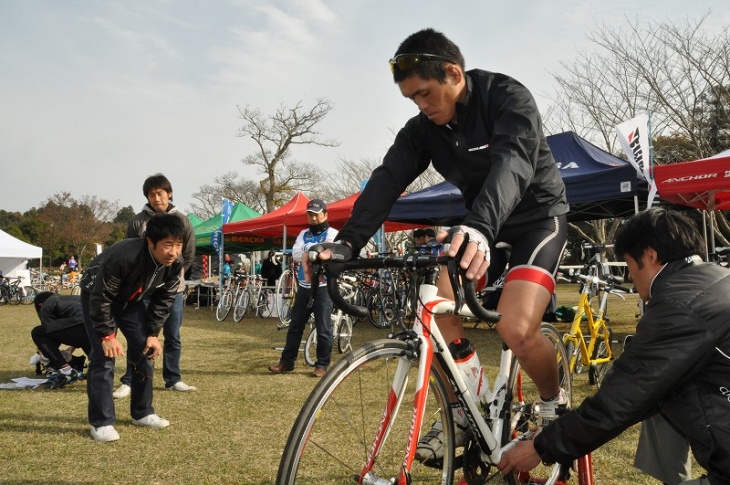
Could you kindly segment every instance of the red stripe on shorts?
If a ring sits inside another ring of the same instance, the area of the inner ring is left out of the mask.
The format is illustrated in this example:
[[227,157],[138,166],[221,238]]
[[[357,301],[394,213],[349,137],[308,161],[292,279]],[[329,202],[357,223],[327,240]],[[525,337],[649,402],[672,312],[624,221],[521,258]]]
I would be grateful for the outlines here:
[[552,294],[555,288],[555,281],[552,275],[542,268],[534,266],[518,266],[508,272],[505,282],[506,283],[512,280],[530,281],[538,284],[544,287]]

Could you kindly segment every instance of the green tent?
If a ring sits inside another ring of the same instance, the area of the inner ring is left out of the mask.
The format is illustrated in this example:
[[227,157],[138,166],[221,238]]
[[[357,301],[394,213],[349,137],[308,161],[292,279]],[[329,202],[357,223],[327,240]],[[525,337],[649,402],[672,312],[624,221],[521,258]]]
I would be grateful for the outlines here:
[[[222,223],[222,213],[220,213],[210,219],[194,226],[196,241],[196,252],[201,253],[213,253],[214,251],[212,244],[213,233],[221,229]],[[231,216],[229,222],[236,222],[246,220],[260,216],[258,212],[239,202],[235,204],[231,212]]]
[[191,223],[194,228],[198,225],[205,221],[203,221],[203,220],[196,215],[192,213],[188,213],[187,216]]

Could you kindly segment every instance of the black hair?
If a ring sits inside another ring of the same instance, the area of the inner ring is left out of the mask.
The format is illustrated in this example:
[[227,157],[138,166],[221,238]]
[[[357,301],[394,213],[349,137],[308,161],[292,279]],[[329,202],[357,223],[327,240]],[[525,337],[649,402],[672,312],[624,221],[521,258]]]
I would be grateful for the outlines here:
[[183,222],[179,216],[175,214],[165,213],[155,213],[148,221],[146,225],[145,236],[150,239],[152,243],[156,245],[159,241],[168,237],[172,237],[176,239],[184,240],[185,232],[185,227]]
[[37,294],[34,299],[34,304],[36,312],[40,315],[40,310],[42,305],[51,297],[55,295],[55,293],[49,291],[45,291]]
[[[410,35],[399,46],[394,57],[401,54],[431,54],[440,56],[450,60],[465,70],[465,60],[458,46],[443,34],[431,28],[427,28]],[[397,83],[411,76],[418,76],[424,79],[434,79],[443,84],[446,78],[446,70],[444,62],[427,61],[419,63],[407,70],[400,70],[396,64],[393,70],[393,80]]]
[[156,174],[148,177],[145,181],[143,185],[143,193],[145,197],[148,197],[149,192],[153,189],[160,188],[166,191],[169,195],[170,202],[172,199],[172,194],[173,190],[170,182],[161,172]]
[[413,237],[415,238],[424,237],[426,234],[424,229],[415,229],[413,232]]
[[645,250],[650,247],[657,252],[658,263],[662,264],[699,254],[704,252],[705,243],[694,222],[682,213],[661,208],[651,208],[629,218],[619,229],[615,241],[615,251],[617,256],[622,257],[627,254],[636,261],[639,267],[643,267],[642,258]]

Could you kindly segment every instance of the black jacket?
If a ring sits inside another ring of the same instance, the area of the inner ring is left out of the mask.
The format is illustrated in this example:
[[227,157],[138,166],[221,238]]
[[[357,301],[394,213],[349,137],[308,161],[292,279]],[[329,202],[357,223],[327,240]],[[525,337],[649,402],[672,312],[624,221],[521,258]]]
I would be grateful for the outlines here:
[[53,332],[84,324],[83,313],[79,296],[67,295],[69,296],[55,295],[47,299],[40,308],[39,316],[41,323],[45,328],[47,332]]
[[689,441],[695,458],[707,471],[712,485],[730,484],[730,271],[717,265],[701,263],[696,257],[694,261],[681,260],[667,264],[655,278],[651,287],[651,298],[630,345],[615,362],[595,395],[586,399],[577,409],[566,414],[544,429],[535,439],[535,447],[543,460],[551,462],[566,462],[590,452],[618,435],[628,427],[656,412],[661,412]]
[[[182,220],[185,228],[185,232],[183,240],[183,249],[181,255],[181,259],[184,264],[183,272],[181,275],[181,283],[184,279],[184,273],[188,271],[192,265],[195,257],[196,247],[196,242],[194,230],[190,221],[183,213],[179,212],[174,205],[170,203],[166,212],[169,214],[175,214]],[[125,238],[130,238],[143,237],[146,229],[146,225],[149,220],[156,212],[146,203],[142,210],[129,220]],[[184,284],[178,290],[179,291],[184,291]]]
[[337,239],[349,241],[357,253],[385,220],[392,206],[405,189],[432,163],[435,169],[462,192],[467,211],[463,224],[479,229],[492,243],[503,226],[514,226],[568,213],[569,209],[564,184],[544,136],[541,119],[534,99],[525,87],[508,76],[480,70],[466,72],[467,94],[465,103],[457,103],[457,124],[444,126],[435,125],[422,113],[410,119],[397,135],[394,143],[385,156],[382,165],[375,169],[353,209],[352,216],[342,229]]
[[114,308],[121,308],[129,302],[138,302],[149,296],[146,321],[142,322],[146,327],[148,336],[157,336],[169,315],[180,281],[182,263],[177,259],[171,266],[166,267],[156,262],[150,252],[146,238],[124,239],[112,245],[91,261],[85,271],[81,284],[82,291],[89,293],[89,314],[100,337],[113,333],[115,326],[112,314]]

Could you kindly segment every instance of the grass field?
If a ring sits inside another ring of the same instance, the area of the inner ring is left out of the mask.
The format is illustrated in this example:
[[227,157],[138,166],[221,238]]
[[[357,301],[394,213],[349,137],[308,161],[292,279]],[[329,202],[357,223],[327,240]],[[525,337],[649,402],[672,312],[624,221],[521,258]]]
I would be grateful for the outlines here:
[[[0,390],[0,442],[2,470],[0,484],[272,484],[289,430],[302,404],[317,380],[309,376],[311,370],[300,358],[295,372],[285,375],[271,375],[266,367],[278,361],[279,353],[274,347],[283,345],[285,333],[277,330],[274,319],[248,318],[239,323],[216,321],[212,310],[187,306],[183,328],[182,376],[186,382],[199,388],[197,393],[178,393],[164,390],[160,367],[156,368],[154,406],[157,413],[172,422],[169,428],[157,432],[132,426],[126,399],[117,402],[117,426],[122,440],[112,443],[96,443],[90,438],[86,414],[85,384],[77,383],[61,390]],[[35,377],[28,360],[35,351],[29,330],[38,323],[33,306],[0,306],[0,341],[5,346],[0,355],[0,383],[15,377]],[[638,428],[634,427],[594,454],[596,484],[657,484],[632,467]],[[636,296],[624,302],[612,296],[609,307],[615,339],[620,341],[636,327]],[[498,354],[496,333],[481,325],[467,330],[468,337],[475,343],[483,363],[488,366]],[[354,344],[385,336],[386,332],[360,322],[355,327]],[[558,305],[574,305],[578,298],[576,286],[559,284]],[[583,373],[575,379],[574,386],[575,405],[594,390]],[[117,359],[117,378],[124,372],[122,359]],[[558,327],[565,331],[567,323]],[[620,353],[620,344],[613,347]]]

